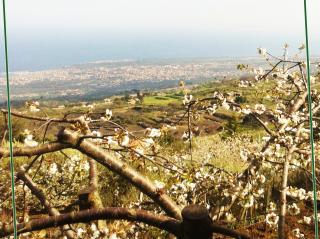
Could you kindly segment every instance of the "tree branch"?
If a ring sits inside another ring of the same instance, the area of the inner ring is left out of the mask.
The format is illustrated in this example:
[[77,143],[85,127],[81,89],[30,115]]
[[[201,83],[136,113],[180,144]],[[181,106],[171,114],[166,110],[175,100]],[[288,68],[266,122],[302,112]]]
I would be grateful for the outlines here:
[[[30,157],[32,156],[44,154],[57,151],[70,147],[70,145],[57,142],[52,142],[50,143],[42,144],[38,146],[34,147],[14,147],[13,152],[13,156],[19,157],[20,156],[25,156]],[[7,148],[1,147],[0,148],[0,157],[8,157],[9,155],[9,151]]]
[[[11,115],[17,117],[31,120],[40,121],[47,121],[59,123],[76,123],[80,121],[82,119],[78,118],[73,119],[61,118],[57,118],[41,117],[25,115],[25,114],[18,112],[11,112]],[[5,114],[8,114],[8,111],[4,109],[1,109],[1,112]]]
[[[27,187],[31,190],[31,193],[37,197],[42,205],[43,205],[48,212],[50,216],[59,216],[60,214],[60,212],[50,204],[50,203],[46,198],[42,190],[40,189],[39,188],[25,172],[26,171],[22,170],[17,173],[17,178],[23,181]],[[71,239],[75,238],[74,234],[69,225],[64,225],[62,229],[67,237],[67,238]]]
[[[91,209],[78,212],[74,212],[66,214],[62,214],[57,216],[52,216],[44,218],[36,219],[30,221],[26,223],[21,223],[17,225],[18,230],[18,234],[44,229],[52,227],[62,226],[67,224],[84,223],[90,222],[96,220],[124,220],[136,222],[141,222],[150,225],[177,235],[179,234],[179,227],[180,223],[178,220],[165,216],[161,215],[156,215],[148,211],[144,210],[137,210],[118,207],[108,207],[101,209]],[[10,235],[13,233],[13,229],[12,225],[8,226],[3,226],[0,230],[0,237],[5,237]]]
[[81,135],[75,132],[65,129],[60,131],[58,138],[61,143],[68,143],[72,147],[79,150],[81,152],[94,159],[101,164],[126,179],[141,191],[147,195],[152,199],[167,213],[171,216],[177,219],[181,219],[181,211],[180,209],[171,198],[158,188],[148,179],[124,162],[115,158],[113,158],[105,151],[98,146],[91,142],[85,139],[81,139]]

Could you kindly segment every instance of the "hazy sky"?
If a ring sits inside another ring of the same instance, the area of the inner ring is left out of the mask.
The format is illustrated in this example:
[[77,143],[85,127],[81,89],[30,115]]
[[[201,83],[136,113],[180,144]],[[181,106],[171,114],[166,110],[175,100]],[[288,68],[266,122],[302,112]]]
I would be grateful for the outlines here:
[[[167,57],[203,57],[255,55],[257,47],[262,46],[278,52],[285,41],[296,48],[304,39],[303,0],[7,0],[7,16],[10,47],[10,51],[15,59],[14,67],[19,69],[31,62],[38,68],[48,67],[61,64],[69,64],[86,61],[104,59]],[[311,44],[313,54],[320,55],[320,20],[320,0],[308,0]],[[60,62],[54,65],[60,57]]]

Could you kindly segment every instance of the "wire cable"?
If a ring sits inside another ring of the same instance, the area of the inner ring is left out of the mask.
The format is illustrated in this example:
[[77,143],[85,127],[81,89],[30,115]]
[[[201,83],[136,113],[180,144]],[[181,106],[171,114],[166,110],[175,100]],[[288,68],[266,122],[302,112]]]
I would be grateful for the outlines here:
[[12,199],[13,219],[14,235],[14,239],[17,239],[17,228],[16,213],[15,192],[15,188],[14,169],[13,148],[12,126],[11,117],[11,106],[10,89],[9,72],[8,55],[7,36],[6,9],[5,0],[3,0],[3,18],[4,36],[5,58],[6,83],[7,99],[7,103],[8,115],[7,113],[8,121],[9,142],[10,162],[11,183],[12,195]]
[[304,0],[304,10],[305,32],[306,50],[307,70],[307,74],[308,106],[309,116],[310,138],[311,151],[312,173],[313,195],[314,201],[313,199],[314,215],[315,238],[318,239],[318,222],[317,203],[317,193],[316,182],[315,167],[316,167],[315,163],[314,142],[313,123],[312,102],[311,92],[310,71],[310,61],[309,48],[308,31],[308,27],[307,6],[307,0]]

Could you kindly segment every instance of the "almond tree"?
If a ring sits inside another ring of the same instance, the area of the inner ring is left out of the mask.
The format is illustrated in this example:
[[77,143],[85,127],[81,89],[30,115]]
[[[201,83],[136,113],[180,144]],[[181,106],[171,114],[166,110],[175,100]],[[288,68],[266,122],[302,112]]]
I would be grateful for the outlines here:
[[[307,201],[313,201],[313,193],[302,188],[296,188],[288,186],[288,177],[296,172],[304,172],[311,183],[311,150],[309,140],[309,132],[307,98],[306,63],[298,58],[305,45],[299,47],[299,52],[290,59],[287,58],[288,45],[285,44],[283,58],[273,56],[265,49],[259,47],[258,52],[266,61],[267,69],[250,67],[242,64],[238,65],[238,70],[247,71],[255,77],[251,80],[240,80],[238,86],[242,88],[249,88],[259,90],[259,86],[267,84],[270,86],[267,90],[258,92],[267,96],[270,103],[269,107],[262,104],[249,105],[236,103],[232,93],[222,92],[216,92],[210,97],[202,99],[193,99],[192,95],[186,93],[184,102],[188,112],[215,114],[218,108],[235,111],[241,115],[252,118],[265,130],[266,134],[263,138],[265,142],[259,151],[247,149],[243,149],[240,153],[240,157],[248,162],[247,168],[236,177],[234,185],[230,188],[231,200],[223,205],[223,213],[229,213],[236,201],[244,207],[244,211],[256,207],[269,212],[266,216],[266,222],[271,226],[278,226],[278,238],[287,238],[285,227],[286,212],[289,207],[291,215],[298,215],[300,211],[296,203],[287,206],[287,196]],[[265,196],[263,184],[267,185],[271,182],[266,182],[266,178],[279,178],[280,174],[282,178],[280,185],[276,188],[280,193],[278,205],[278,210],[273,205],[268,205],[260,199]],[[320,96],[315,88],[312,92],[312,112],[315,117],[314,127],[317,128],[319,118],[318,113],[320,107],[319,102]],[[189,119],[188,128],[186,132],[186,139],[191,142],[193,129],[191,119],[200,118],[186,115]],[[315,139],[316,156],[318,151],[319,139],[317,129]],[[308,224],[312,223],[312,218],[304,216],[302,223]],[[298,238],[303,238],[303,234],[298,231],[294,230]],[[317,75],[310,78],[314,85]],[[278,211],[278,216],[274,213]]]
[[[15,177],[18,205],[22,204],[23,214],[18,227],[18,233],[27,238],[29,232],[54,227],[60,227],[66,238],[88,237],[91,233],[90,238],[105,238],[114,237],[109,232],[104,220],[124,220],[145,223],[163,230],[182,238],[195,238],[202,234],[202,238],[206,238],[215,232],[235,237],[248,238],[248,236],[212,223],[206,209],[200,206],[192,205],[185,207],[181,215],[181,207],[176,204],[172,198],[168,196],[161,182],[152,182],[133,167],[124,159],[132,157],[147,160],[157,166],[182,175],[184,169],[167,159],[156,155],[154,138],[160,137],[161,131],[157,129],[146,129],[146,137],[137,137],[120,125],[110,120],[113,113],[109,110],[92,120],[93,114],[83,115],[76,117],[53,118],[34,116],[17,112],[11,113],[15,117],[35,121],[44,122],[44,140],[50,124],[65,125],[58,133],[56,141],[39,143],[35,141],[30,131],[25,131],[24,146],[15,146],[14,151],[14,157],[26,157],[33,158],[28,164],[22,165]],[[134,206],[134,202],[126,207],[104,207],[98,189],[99,183],[96,163],[109,170],[127,181],[153,201],[151,210],[140,209],[145,201],[141,200],[141,205]],[[50,216],[37,219],[30,219],[28,208],[36,206],[31,197],[37,198],[40,204]],[[92,130],[96,124],[113,126],[113,135],[102,135],[98,132]],[[13,233],[12,223],[1,222],[0,237],[8,236]],[[73,229],[72,224],[93,222],[89,228],[83,228]],[[0,156],[4,158],[8,157],[8,150],[3,146],[0,150]],[[9,197],[10,192],[1,196],[2,207]],[[58,153],[63,156],[64,162],[59,162],[55,158]],[[196,233],[204,222],[206,226],[206,230]],[[88,186],[85,190],[81,190],[82,182],[87,182]],[[72,209],[76,203],[80,211]],[[87,157],[80,157],[74,150]],[[147,151],[154,153],[150,157]],[[3,114],[7,114],[6,110],[2,110]],[[68,153],[73,148],[72,155]],[[195,218],[199,221],[194,223]]]

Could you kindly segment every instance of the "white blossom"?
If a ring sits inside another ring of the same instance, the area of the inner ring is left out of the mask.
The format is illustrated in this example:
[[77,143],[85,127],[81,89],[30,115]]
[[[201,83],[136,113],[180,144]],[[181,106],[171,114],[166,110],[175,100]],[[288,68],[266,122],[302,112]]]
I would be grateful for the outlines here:
[[120,143],[121,146],[125,147],[129,145],[130,139],[127,132],[123,135],[123,136]]
[[235,222],[236,220],[236,219],[233,215],[232,213],[226,213],[225,215],[227,223],[228,222]]
[[157,189],[162,189],[166,186],[165,185],[163,182],[156,180],[155,179],[154,183]]
[[38,112],[41,110],[39,109],[35,106],[34,105],[30,105],[29,108],[30,112]]
[[58,172],[58,168],[56,163],[52,163],[50,166],[49,170],[49,174],[53,175],[57,173]]
[[268,206],[268,210],[269,212],[273,212],[276,211],[277,208],[275,203],[274,202],[270,202]]
[[250,114],[251,112],[251,110],[249,109],[242,109],[242,111],[241,112],[245,114]]
[[38,141],[37,143],[34,139],[33,141],[33,135],[29,134],[29,136],[28,134],[24,140],[24,144],[29,147],[34,147],[38,146]]
[[154,145],[155,142],[154,141],[152,138],[147,138],[143,140],[143,142],[146,147],[150,147],[150,146]]
[[230,106],[226,101],[225,99],[222,103],[222,107],[227,110],[231,109],[230,108]]
[[149,137],[153,138],[160,137],[161,135],[161,130],[153,128],[147,128],[145,132],[145,134]]
[[266,223],[271,226],[273,226],[277,225],[279,218],[273,211],[272,213],[270,213],[266,215]]
[[297,238],[302,239],[306,238],[305,237],[303,233],[301,233],[299,228],[295,228],[297,229],[292,230],[293,235]]
[[300,212],[300,208],[296,205],[298,204],[294,203],[288,206],[288,210],[289,214],[294,215],[298,215]]
[[114,233],[110,235],[109,239],[119,239],[115,233]]
[[262,104],[256,104],[255,107],[255,112],[260,115],[264,113],[266,111],[266,107]]
[[249,196],[245,201],[244,208],[249,208],[253,206],[254,202],[254,196],[253,195],[249,195]]
[[118,142],[114,140],[115,139],[111,136],[108,136],[107,138],[107,142],[106,142],[109,146],[113,145],[117,146],[115,145],[118,145]]
[[281,125],[288,124],[290,121],[290,119],[286,118],[284,115],[282,115],[277,118],[280,125],[281,123]]
[[77,235],[78,237],[82,237],[84,235],[85,231],[83,228],[78,228],[77,231]]
[[249,151],[247,150],[240,150],[240,156],[241,160],[246,161],[244,162],[248,161],[249,155]]
[[298,49],[300,50],[304,50],[305,48],[305,44],[303,42]]
[[190,138],[192,138],[192,132],[190,132],[190,136],[188,131],[185,131],[182,136],[182,139],[185,141],[189,141]]
[[90,163],[89,165],[88,161],[84,161],[86,162],[82,163],[80,168],[86,171],[88,171],[90,168]]
[[311,225],[312,219],[313,218],[306,216],[305,216],[304,215],[303,220],[304,223],[309,225],[310,223]]
[[211,115],[212,115],[216,112],[217,106],[218,105],[214,104],[212,106],[207,108],[208,113]]
[[97,138],[93,138],[92,141],[98,143],[102,143],[102,138],[100,138],[98,137],[102,137],[102,134],[98,131],[92,131],[92,136],[97,137]]
[[192,101],[193,97],[192,95],[187,95],[187,93],[184,97],[183,104],[186,105],[190,103]]
[[267,52],[268,51],[264,48],[258,48],[258,53],[263,56],[266,56]]

